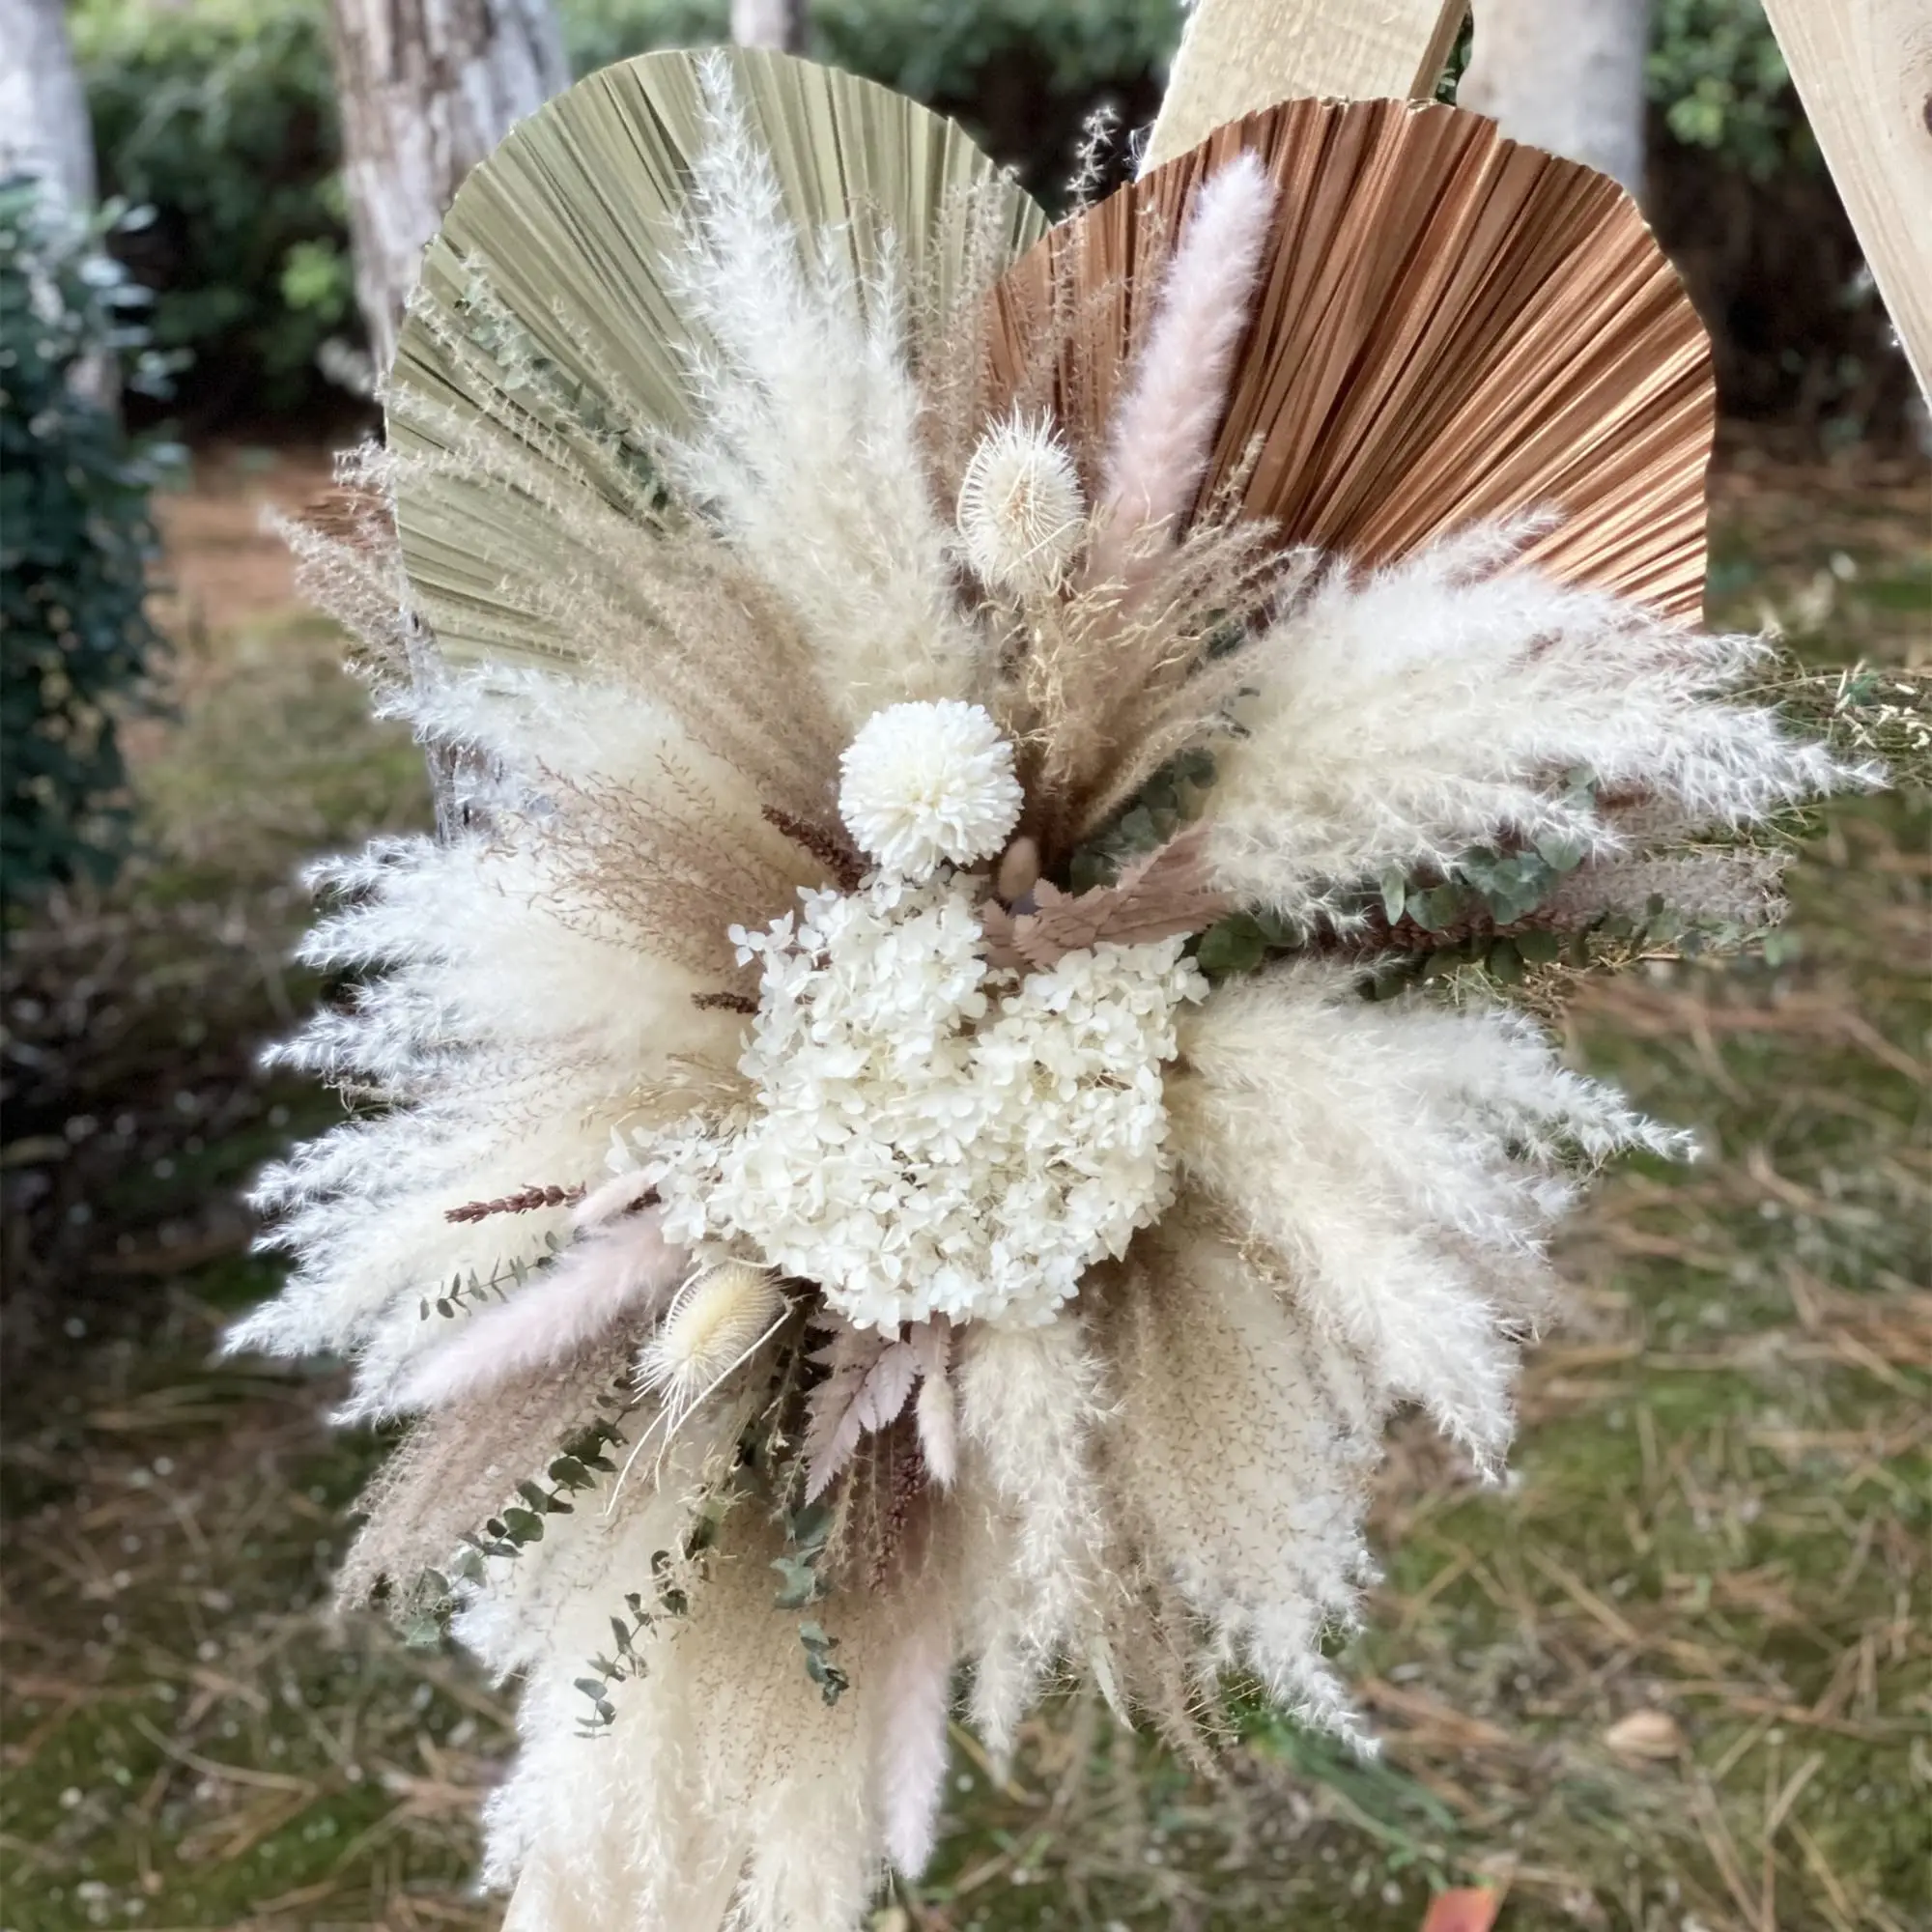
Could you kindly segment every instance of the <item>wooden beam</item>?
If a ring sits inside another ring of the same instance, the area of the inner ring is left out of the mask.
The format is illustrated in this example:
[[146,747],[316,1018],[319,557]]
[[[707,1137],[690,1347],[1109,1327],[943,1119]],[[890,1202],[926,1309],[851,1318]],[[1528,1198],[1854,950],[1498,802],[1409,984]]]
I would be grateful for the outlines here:
[[1217,126],[1290,98],[1431,97],[1467,8],[1467,0],[1196,0],[1146,155],[1145,166],[1153,167],[1200,143]]
[[1765,0],[1765,8],[1827,163],[1862,246],[1866,259],[1922,391],[1932,397],[1932,11],[1923,0]]

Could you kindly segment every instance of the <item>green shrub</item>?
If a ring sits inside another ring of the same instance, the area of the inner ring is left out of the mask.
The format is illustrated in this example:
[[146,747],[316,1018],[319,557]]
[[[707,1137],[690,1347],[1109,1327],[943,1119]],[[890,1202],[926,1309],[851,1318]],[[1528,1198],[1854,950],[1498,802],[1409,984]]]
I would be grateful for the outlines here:
[[[71,15],[76,53],[87,84],[104,192],[156,210],[151,227],[116,246],[137,279],[154,291],[156,341],[195,354],[179,400],[202,423],[271,416],[329,402],[317,355],[330,338],[359,344],[338,159],[326,0],[81,0]],[[1066,174],[1080,124],[1096,98],[1110,94],[1142,118],[1154,104],[1156,74],[1179,32],[1179,0],[822,0],[814,8],[814,53],[956,113],[1048,195]],[[651,47],[717,42],[726,33],[727,0],[562,0],[559,7],[574,70],[581,73]]]
[[[1112,100],[1130,122],[1149,116],[1158,99],[1158,81],[1180,32],[1181,0],[812,0],[809,49],[814,57],[867,76],[955,116],[1001,158],[1015,165],[1034,192],[1057,201],[1071,167],[1081,125],[1097,101]],[[727,35],[728,0],[557,0],[573,68],[579,73],[652,48],[719,42]]]
[[1670,134],[1684,145],[1712,152],[1759,182],[1768,181],[1786,165],[1815,165],[1817,159],[1779,47],[1759,0],[1656,0],[1652,49],[1647,66],[1647,89]]
[[115,729],[115,706],[137,695],[160,642],[145,612],[146,569],[156,549],[148,496],[166,451],[128,439],[100,392],[111,389],[117,358],[128,383],[156,389],[166,368],[128,315],[142,298],[99,246],[112,217],[86,223],[55,211],[35,183],[0,181],[0,896],[9,908],[40,897],[52,883],[111,873],[126,838],[125,774]]
[[104,193],[156,211],[153,223],[116,247],[137,280],[155,292],[153,329],[160,347],[190,349],[195,358],[181,386],[183,407],[199,419],[271,415],[325,397],[315,355],[328,336],[356,333],[341,188],[326,0],[200,0],[165,7],[149,0],[85,0],[71,14],[75,47],[87,86]]

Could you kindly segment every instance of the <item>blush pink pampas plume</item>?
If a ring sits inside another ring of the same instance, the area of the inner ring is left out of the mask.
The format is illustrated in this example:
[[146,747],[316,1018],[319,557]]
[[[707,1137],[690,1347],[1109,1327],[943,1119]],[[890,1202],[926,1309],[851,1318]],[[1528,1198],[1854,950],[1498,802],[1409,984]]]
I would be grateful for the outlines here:
[[886,1851],[896,1870],[914,1879],[924,1869],[934,1847],[948,1759],[948,1727],[953,1638],[950,1621],[941,1605],[928,1604],[900,1638],[887,1664],[882,1698],[876,1775]]
[[[404,1381],[397,1402],[406,1408],[430,1408],[499,1385],[516,1375],[560,1363],[629,1312],[651,1313],[676,1284],[688,1264],[687,1251],[665,1243],[657,1210],[647,1209],[594,1227],[547,1272],[528,1283],[507,1301],[472,1316],[453,1338],[428,1355]],[[579,1226],[615,1210],[613,1183],[592,1195],[578,1215]],[[625,1177],[633,1202],[638,1190],[635,1177]]]
[[1127,393],[1115,414],[1089,569],[1090,581],[1132,580],[1147,568],[1147,533],[1158,528],[1171,533],[1191,506],[1207,469],[1225,401],[1234,355],[1246,327],[1258,264],[1276,195],[1261,162],[1245,151],[1210,178],[1200,190],[1166,272],[1157,310]]

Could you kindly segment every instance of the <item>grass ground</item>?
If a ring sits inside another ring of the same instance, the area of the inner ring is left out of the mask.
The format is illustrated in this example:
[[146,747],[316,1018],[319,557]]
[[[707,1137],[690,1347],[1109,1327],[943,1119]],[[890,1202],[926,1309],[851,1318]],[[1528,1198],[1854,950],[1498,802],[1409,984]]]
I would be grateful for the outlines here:
[[[1662,962],[1586,996],[1572,1019],[1575,1054],[1707,1136],[1709,1158],[1683,1172],[1633,1166],[1609,1180],[1568,1244],[1577,1319],[1534,1359],[1512,1484],[1483,1492],[1418,1429],[1393,1440],[1378,1520],[1389,1575],[1349,1664],[1388,1744],[1368,1767],[1264,1721],[1217,1782],[1196,1778],[1074,1701],[1049,1711],[1005,1784],[959,1736],[952,1824],[931,1882],[881,1910],[878,1932],[1414,1929],[1434,1887],[1483,1880],[1506,1890],[1501,1931],[1908,1932],[1932,1925],[1932,1156],[1925,1128],[1932,853],[1923,800],[1833,809],[1797,873],[1793,937],[1775,962]],[[13,945],[5,988],[7,1280],[5,1773],[0,1801],[0,1932],[97,1927],[486,1928],[497,1913],[466,1891],[475,1799],[506,1750],[505,1703],[459,1662],[326,1614],[327,1569],[377,1440],[327,1431],[333,1378],[210,1359],[219,1323],[271,1286],[234,1197],[254,1165],[328,1108],[251,1060],[314,992],[284,961],[303,909],[289,873],[307,852],[424,815],[412,748],[366,725],[326,629],[291,610],[282,567],[252,532],[252,494],[302,495],[314,468],[225,460],[173,511],[181,717],[139,733],[150,848],[109,898],[70,906]],[[1886,664],[1932,660],[1932,565],[1922,474],[1793,469],[1734,450],[1719,477],[1714,600],[1721,617],[1780,622],[1818,655]]]

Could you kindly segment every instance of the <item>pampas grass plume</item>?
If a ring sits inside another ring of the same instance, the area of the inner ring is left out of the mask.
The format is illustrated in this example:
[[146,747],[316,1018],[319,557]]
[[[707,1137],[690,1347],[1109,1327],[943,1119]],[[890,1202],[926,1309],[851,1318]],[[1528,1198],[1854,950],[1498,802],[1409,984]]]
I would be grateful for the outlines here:
[[480,1394],[531,1372],[558,1365],[631,1311],[649,1311],[668,1290],[687,1262],[685,1251],[665,1243],[655,1211],[602,1227],[562,1256],[551,1271],[523,1288],[510,1300],[473,1315],[448,1342],[426,1356],[404,1382],[398,1401],[404,1408],[428,1408]]
[[949,1620],[935,1605],[899,1640],[886,1668],[876,1776],[886,1850],[895,1867],[909,1880],[919,1877],[934,1849],[948,1757],[948,1724],[953,1647]]
[[1095,582],[1138,575],[1148,554],[1147,532],[1173,528],[1190,507],[1203,480],[1222,411],[1235,352],[1247,324],[1250,298],[1276,193],[1260,160],[1243,151],[1201,187],[1167,270],[1156,312],[1127,394],[1116,412],[1090,574]]

